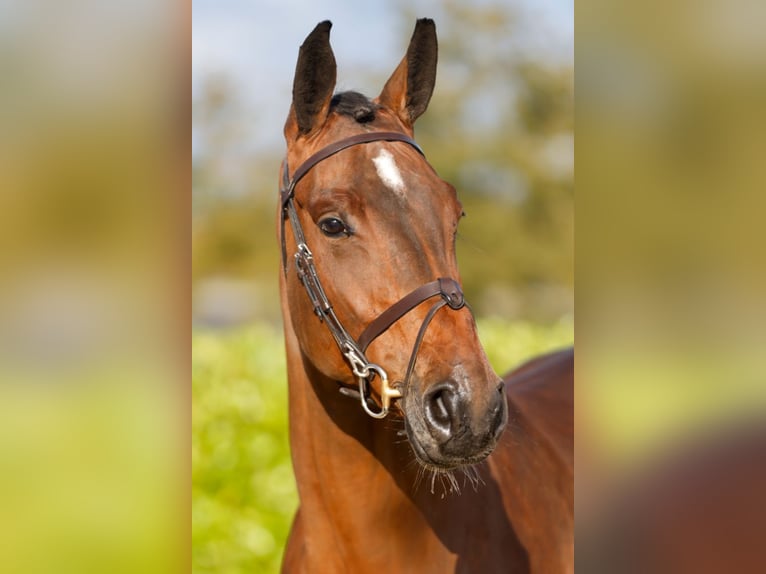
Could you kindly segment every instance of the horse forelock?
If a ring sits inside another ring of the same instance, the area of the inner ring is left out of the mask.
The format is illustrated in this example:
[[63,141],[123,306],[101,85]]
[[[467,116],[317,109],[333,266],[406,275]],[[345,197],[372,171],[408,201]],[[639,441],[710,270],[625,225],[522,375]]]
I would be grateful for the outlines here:
[[355,91],[345,91],[337,93],[332,97],[330,105],[330,111],[341,115],[350,117],[359,123],[368,123],[374,121],[379,106],[370,100],[367,96]]

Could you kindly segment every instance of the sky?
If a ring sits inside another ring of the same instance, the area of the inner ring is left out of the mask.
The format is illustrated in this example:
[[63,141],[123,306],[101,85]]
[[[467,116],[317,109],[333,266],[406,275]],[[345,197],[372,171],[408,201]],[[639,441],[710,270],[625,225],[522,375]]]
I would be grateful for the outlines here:
[[[293,72],[300,44],[318,22],[329,18],[333,23],[331,40],[338,64],[338,88],[343,89],[358,89],[372,93],[381,87],[356,85],[357,78],[348,78],[344,74],[364,66],[371,70],[393,71],[407,48],[401,39],[408,37],[414,21],[407,31],[399,29],[403,24],[389,1],[383,0],[279,0],[194,0],[193,8],[192,55],[192,92],[195,97],[208,76],[222,76],[232,83],[248,108],[269,110],[269,114],[259,114],[258,125],[253,126],[252,141],[255,146],[278,145],[281,137],[281,127],[287,113]],[[525,46],[540,58],[571,63],[573,56],[574,17],[572,0],[504,0],[518,7],[523,20],[518,29]],[[409,4],[419,16],[434,17],[439,28],[439,7],[437,2],[414,0]],[[193,150],[198,147],[194,138]]]

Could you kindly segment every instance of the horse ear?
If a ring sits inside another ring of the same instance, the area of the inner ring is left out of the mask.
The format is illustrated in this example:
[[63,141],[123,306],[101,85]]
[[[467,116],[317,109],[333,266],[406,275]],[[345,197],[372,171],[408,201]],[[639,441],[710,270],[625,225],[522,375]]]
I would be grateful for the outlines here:
[[378,99],[378,103],[394,111],[408,127],[412,127],[415,121],[426,109],[432,95],[435,83],[438,51],[436,33],[434,21],[430,19],[418,19],[407,52],[397,68],[386,83]]
[[298,135],[306,135],[320,128],[324,123],[327,117],[336,80],[336,61],[329,41],[331,25],[331,21],[323,21],[307,36],[300,48],[294,76],[292,110],[286,131],[287,132],[294,114],[294,119],[297,124]]

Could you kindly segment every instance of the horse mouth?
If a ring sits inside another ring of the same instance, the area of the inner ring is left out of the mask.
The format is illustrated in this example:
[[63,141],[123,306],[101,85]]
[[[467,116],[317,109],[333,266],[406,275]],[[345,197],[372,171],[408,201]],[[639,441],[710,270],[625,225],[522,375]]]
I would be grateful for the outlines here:
[[444,471],[456,470],[476,465],[486,459],[493,451],[497,442],[493,437],[483,448],[472,452],[462,453],[443,453],[438,444],[432,440],[427,440],[428,444],[424,445],[405,416],[405,429],[407,438],[417,461],[426,468]]

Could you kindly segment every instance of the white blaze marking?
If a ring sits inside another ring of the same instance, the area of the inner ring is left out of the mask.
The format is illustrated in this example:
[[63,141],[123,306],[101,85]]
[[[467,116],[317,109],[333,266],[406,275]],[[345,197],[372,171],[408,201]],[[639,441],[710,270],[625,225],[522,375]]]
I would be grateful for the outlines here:
[[398,194],[403,196],[405,186],[398,168],[391,153],[384,149],[373,159],[378,174],[384,184]]

